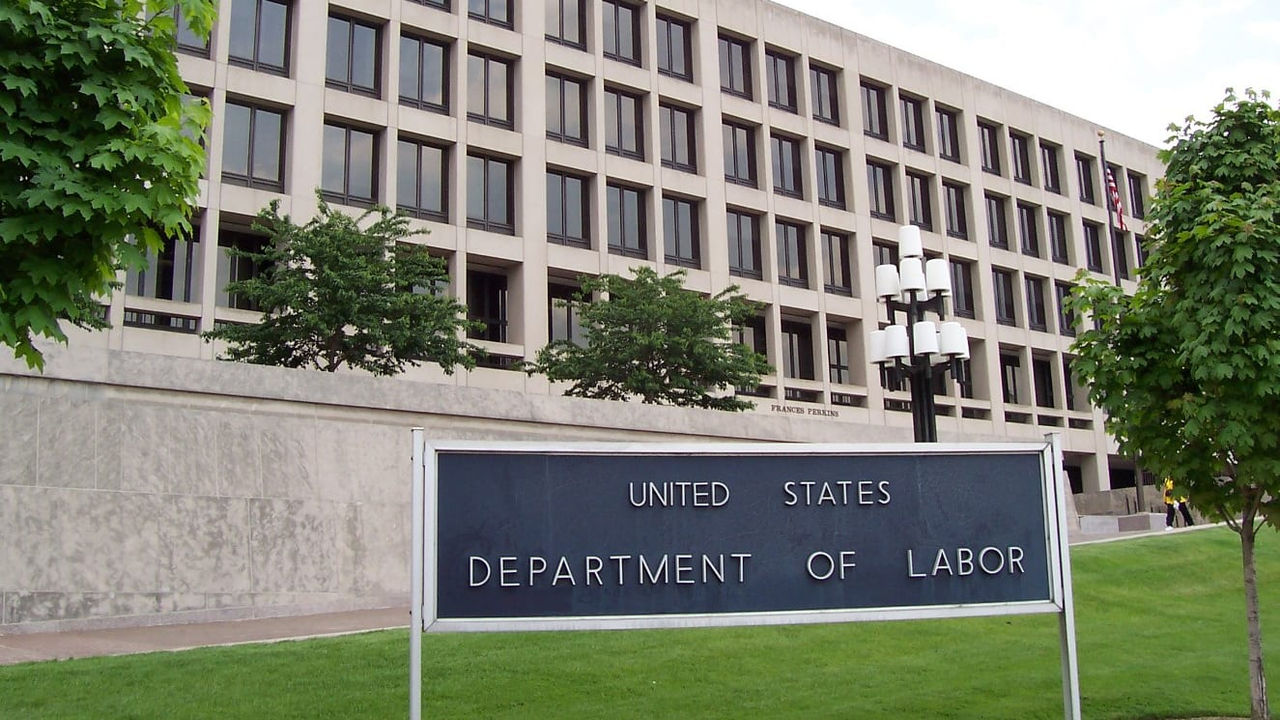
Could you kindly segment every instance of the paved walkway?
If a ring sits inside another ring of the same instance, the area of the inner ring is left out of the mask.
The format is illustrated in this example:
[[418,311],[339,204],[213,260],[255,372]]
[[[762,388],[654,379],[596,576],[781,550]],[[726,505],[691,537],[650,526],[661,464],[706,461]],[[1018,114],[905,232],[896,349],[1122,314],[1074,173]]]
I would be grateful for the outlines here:
[[[206,646],[218,646],[332,636],[409,626],[409,607],[399,607],[312,615],[177,625],[6,635],[0,635],[0,665],[28,662],[161,651],[174,651]],[[1113,541],[1162,534],[1159,531],[1106,534],[1077,534],[1070,537],[1071,545]],[[1194,531],[1206,526],[1198,526],[1185,530]]]

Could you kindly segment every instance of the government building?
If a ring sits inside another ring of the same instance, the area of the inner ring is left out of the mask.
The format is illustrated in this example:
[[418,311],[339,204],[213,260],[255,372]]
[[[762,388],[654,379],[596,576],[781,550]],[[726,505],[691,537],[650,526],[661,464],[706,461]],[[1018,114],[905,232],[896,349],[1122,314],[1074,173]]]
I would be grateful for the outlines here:
[[[1062,301],[1081,269],[1130,290],[1143,259],[1144,208],[1162,170],[1154,147],[975,78],[765,0],[224,0],[209,43],[182,32],[177,49],[182,77],[213,108],[194,239],[170,243],[145,270],[129,272],[109,303],[110,331],[73,334],[69,348],[54,348],[44,377],[8,363],[2,402],[23,427],[5,446],[20,468],[0,478],[0,490],[21,507],[28,485],[63,489],[93,515],[89,488],[178,513],[152,530],[101,518],[101,536],[134,536],[143,554],[187,553],[193,571],[104,559],[108,569],[79,585],[33,567],[0,584],[7,626],[161,613],[220,618],[236,608],[328,608],[402,594],[406,556],[375,559],[376,549],[403,550],[408,515],[369,516],[371,506],[397,507],[408,488],[378,489],[363,479],[372,467],[406,479],[407,459],[354,461],[333,450],[358,427],[388,429],[362,445],[400,454],[409,444],[393,427],[461,428],[450,437],[637,439],[632,430],[658,438],[870,442],[910,442],[912,422],[906,379],[868,362],[869,334],[889,321],[875,288],[875,266],[898,261],[899,226],[920,227],[925,257],[947,260],[953,289],[945,310],[967,330],[971,357],[934,386],[941,441],[1036,440],[1059,432],[1076,500],[1133,484],[1135,463],[1120,455],[1071,370],[1073,326]],[[394,380],[230,365],[198,334],[221,322],[253,322],[257,314],[223,286],[255,270],[225,252],[264,241],[251,227],[255,214],[273,200],[300,222],[315,214],[317,187],[329,203],[357,213],[378,202],[412,215],[417,241],[448,262],[452,293],[483,326],[471,339],[489,352],[478,369],[451,374],[423,365]],[[562,388],[513,368],[552,340],[579,336],[577,320],[564,304],[583,275],[622,274],[637,266],[686,271],[688,287],[709,294],[737,284],[762,310],[738,335],[776,368],[749,394],[757,408],[742,415],[561,398]],[[304,514],[345,548],[293,560],[286,526]],[[79,413],[97,430],[77,459],[56,454],[50,432]],[[1115,179],[1126,229],[1109,231],[1107,169]],[[218,546],[181,529],[219,523],[229,528]],[[74,530],[53,504],[43,511],[51,536]],[[66,465],[76,483],[48,475]],[[34,482],[14,480],[28,466]]]

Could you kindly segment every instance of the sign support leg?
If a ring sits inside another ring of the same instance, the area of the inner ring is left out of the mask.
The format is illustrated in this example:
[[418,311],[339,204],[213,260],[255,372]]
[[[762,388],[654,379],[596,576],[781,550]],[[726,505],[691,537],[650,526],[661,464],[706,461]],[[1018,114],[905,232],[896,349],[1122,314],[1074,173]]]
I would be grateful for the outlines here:
[[1061,438],[1056,432],[1047,435],[1051,446],[1052,464],[1051,478],[1056,502],[1057,546],[1053,551],[1058,553],[1061,572],[1059,578],[1062,606],[1059,616],[1061,657],[1063,684],[1064,720],[1081,720],[1080,692],[1074,610],[1073,591],[1070,563],[1065,492],[1069,491],[1065,482]]
[[423,628],[424,536],[424,428],[412,428],[413,483],[412,492],[412,542],[411,597],[409,637],[410,641],[409,672],[409,720],[421,720],[421,648]]

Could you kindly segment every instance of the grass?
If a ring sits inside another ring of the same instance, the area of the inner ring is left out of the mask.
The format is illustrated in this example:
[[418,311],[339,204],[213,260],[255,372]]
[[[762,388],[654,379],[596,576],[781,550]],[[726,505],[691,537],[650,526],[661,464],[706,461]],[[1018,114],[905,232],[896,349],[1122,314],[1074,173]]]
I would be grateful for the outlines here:
[[[811,626],[611,632],[431,635],[424,637],[424,718],[1006,718],[1062,718],[1057,617],[1017,617]],[[1138,719],[1249,715],[1246,642],[1238,540],[1229,530],[1213,529],[1073,549],[1083,717]],[[407,631],[388,631],[338,638],[0,667],[0,718],[404,718],[407,708]],[[1259,546],[1263,623],[1280,618],[1280,594],[1271,578],[1280,577],[1280,538],[1268,535]]]

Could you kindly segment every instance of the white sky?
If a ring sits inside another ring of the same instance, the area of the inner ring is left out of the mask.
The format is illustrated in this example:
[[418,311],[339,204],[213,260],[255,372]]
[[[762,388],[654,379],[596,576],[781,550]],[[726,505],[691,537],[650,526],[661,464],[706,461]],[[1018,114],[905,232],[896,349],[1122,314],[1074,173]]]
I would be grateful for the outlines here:
[[1165,145],[1168,125],[1191,114],[1206,120],[1227,87],[1265,89],[1280,95],[1280,0],[874,0],[774,0],[785,5],[1045,103],[1160,147]]

